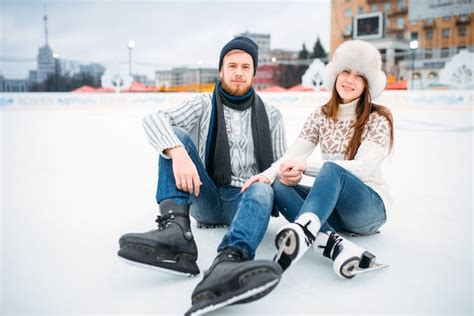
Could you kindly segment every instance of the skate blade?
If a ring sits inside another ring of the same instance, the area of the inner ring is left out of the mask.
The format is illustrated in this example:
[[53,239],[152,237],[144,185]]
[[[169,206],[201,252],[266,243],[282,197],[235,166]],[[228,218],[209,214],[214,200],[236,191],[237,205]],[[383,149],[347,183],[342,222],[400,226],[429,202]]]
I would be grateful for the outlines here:
[[119,256],[119,259],[125,263],[129,265],[149,270],[168,273],[169,274],[183,276],[189,277],[193,277],[197,276],[197,274],[193,274],[169,269],[159,267],[133,261]]
[[279,279],[276,279],[261,286],[257,288],[252,289],[246,292],[236,296],[229,298],[229,299],[219,303],[213,304],[194,310],[190,310],[186,312],[185,316],[200,315],[208,313],[239,302],[243,300],[258,294],[272,287],[279,282]]
[[349,274],[352,276],[353,276],[369,272],[381,269],[386,268],[389,266],[388,264],[374,263],[369,267],[367,268],[361,268],[357,267]]
[[278,263],[285,249],[285,246],[287,242],[290,237],[288,233],[286,235],[280,244],[280,246],[278,250],[278,252],[275,256],[273,260],[273,261]]

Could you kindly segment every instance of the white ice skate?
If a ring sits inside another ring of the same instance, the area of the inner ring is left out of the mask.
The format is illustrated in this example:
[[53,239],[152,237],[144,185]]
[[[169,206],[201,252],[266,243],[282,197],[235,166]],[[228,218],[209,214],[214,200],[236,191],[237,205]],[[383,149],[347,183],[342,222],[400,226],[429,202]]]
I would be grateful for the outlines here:
[[274,259],[281,267],[285,270],[291,265],[300,259],[312,244],[316,237],[315,237],[320,228],[320,220],[315,214],[307,212],[301,215],[293,222],[280,229],[275,239],[275,244],[278,250],[278,252]]
[[314,251],[320,254],[323,249],[323,255],[333,261],[333,269],[338,276],[349,279],[359,274],[387,267],[389,265],[377,263],[375,255],[358,246],[350,241],[333,232],[319,232],[316,237],[316,240],[313,246]]

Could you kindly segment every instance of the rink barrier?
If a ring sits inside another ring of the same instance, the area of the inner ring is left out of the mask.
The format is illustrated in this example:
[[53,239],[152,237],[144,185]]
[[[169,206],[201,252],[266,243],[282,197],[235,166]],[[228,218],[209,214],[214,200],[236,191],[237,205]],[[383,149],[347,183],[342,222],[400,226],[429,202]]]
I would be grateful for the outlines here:
[[[139,107],[166,108],[178,105],[197,93],[85,93],[78,94],[72,93],[1,93],[0,98],[0,109],[34,108],[77,107]],[[433,110],[433,106],[441,110],[450,109],[467,110],[472,111],[474,96],[473,92],[466,90],[447,90],[443,91],[429,90],[422,91],[386,91],[373,102],[385,105],[391,108],[422,109],[428,107]],[[313,107],[324,104],[329,98],[329,92],[281,92],[275,93],[263,92],[258,94],[267,102],[278,107],[294,106],[305,107]]]

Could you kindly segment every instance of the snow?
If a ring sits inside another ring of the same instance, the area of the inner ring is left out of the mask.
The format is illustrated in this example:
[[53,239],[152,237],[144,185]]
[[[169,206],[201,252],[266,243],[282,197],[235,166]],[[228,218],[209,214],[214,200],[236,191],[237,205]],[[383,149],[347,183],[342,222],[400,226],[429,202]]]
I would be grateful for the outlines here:
[[[122,233],[154,229],[157,156],[147,141],[141,126],[141,117],[157,109],[153,102],[103,106],[78,104],[37,106],[33,100],[45,95],[12,95],[30,101],[28,106],[15,105],[0,107],[1,163],[1,315],[88,315],[105,313],[182,315],[190,307],[192,291],[202,277],[186,278],[127,265],[117,258],[118,239]],[[464,101],[458,104],[452,96],[456,94],[402,92],[390,94],[379,103],[389,105],[395,117],[395,150],[385,163],[385,171],[396,205],[379,235],[351,239],[377,255],[378,261],[389,264],[389,268],[359,276],[351,280],[340,279],[333,273],[331,261],[311,252],[285,274],[275,290],[261,300],[248,304],[231,306],[212,314],[252,315],[345,314],[415,314],[472,315],[473,281],[472,227],[473,127],[472,94],[463,90]],[[306,115],[318,104],[300,94],[296,104],[286,105],[296,94],[267,95],[263,99],[284,99],[278,106],[283,111],[290,144],[297,135]],[[210,266],[225,229],[199,230],[193,222],[193,230],[199,250],[198,264],[202,272]],[[275,253],[273,237],[286,220],[274,217],[256,256],[260,259],[271,259]]]

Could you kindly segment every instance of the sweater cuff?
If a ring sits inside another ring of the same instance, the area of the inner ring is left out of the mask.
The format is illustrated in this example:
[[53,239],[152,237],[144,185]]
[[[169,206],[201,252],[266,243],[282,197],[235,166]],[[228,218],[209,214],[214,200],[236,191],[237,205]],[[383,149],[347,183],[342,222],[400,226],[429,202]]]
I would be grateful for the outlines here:
[[322,164],[325,162],[315,161],[310,161],[312,162],[307,161],[306,169],[304,173],[305,175],[313,177],[317,177],[322,167]]
[[165,158],[166,159],[171,159],[171,157],[165,153],[166,150],[178,147],[184,147],[184,145],[180,142],[178,140],[178,143],[170,144],[172,143],[166,144],[161,148],[158,150],[161,157]]

